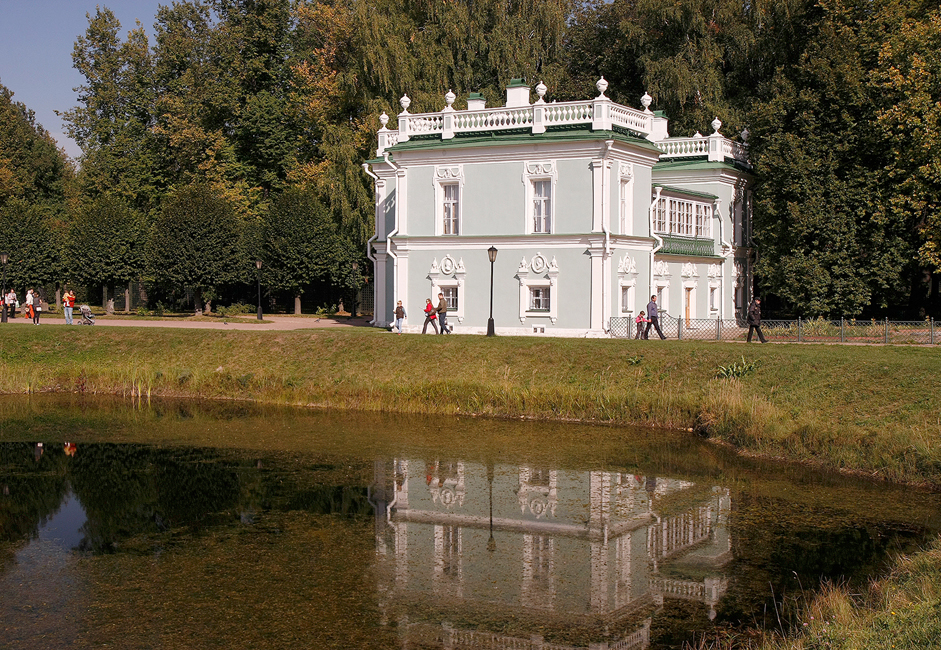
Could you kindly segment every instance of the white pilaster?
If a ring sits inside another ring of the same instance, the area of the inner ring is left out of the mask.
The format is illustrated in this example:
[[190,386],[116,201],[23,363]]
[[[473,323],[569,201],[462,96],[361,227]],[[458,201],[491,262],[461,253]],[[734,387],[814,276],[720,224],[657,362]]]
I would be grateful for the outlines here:
[[603,267],[604,261],[604,251],[602,247],[595,249],[589,249],[591,261],[591,275],[590,330],[603,331],[604,317],[604,271]]

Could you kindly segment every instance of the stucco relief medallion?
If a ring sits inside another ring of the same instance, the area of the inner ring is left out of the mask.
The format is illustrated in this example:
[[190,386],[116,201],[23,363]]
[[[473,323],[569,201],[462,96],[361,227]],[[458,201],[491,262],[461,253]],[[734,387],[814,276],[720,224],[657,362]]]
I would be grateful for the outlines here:
[[446,275],[452,275],[456,269],[456,265],[454,260],[450,255],[446,255],[442,260],[439,268],[442,273]]
[[666,276],[670,275],[668,262],[661,260],[655,262],[654,269],[654,274],[657,276]]
[[541,253],[537,253],[532,259],[530,267],[534,273],[543,273],[547,270],[548,266],[547,261],[544,256],[541,255]]

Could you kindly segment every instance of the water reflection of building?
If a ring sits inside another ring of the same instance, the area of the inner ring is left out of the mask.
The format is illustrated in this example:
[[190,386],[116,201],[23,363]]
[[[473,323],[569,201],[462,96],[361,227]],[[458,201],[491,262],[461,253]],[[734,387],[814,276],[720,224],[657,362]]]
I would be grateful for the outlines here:
[[711,619],[728,583],[719,570],[732,556],[727,523],[730,506],[729,490],[674,479],[601,471],[574,471],[450,461],[395,460],[377,462],[370,499],[376,509],[376,542],[379,559],[379,591],[384,621],[397,626],[404,647],[550,649],[636,649],[649,647],[651,618],[668,598],[702,603]]

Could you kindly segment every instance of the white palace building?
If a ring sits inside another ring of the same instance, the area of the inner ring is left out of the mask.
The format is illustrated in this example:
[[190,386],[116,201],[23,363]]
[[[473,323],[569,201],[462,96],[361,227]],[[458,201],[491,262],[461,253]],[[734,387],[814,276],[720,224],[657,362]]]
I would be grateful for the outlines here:
[[[698,319],[740,319],[751,296],[750,171],[744,144],[722,136],[720,120],[712,121],[713,134],[670,138],[665,115],[650,110],[651,97],[644,95],[641,110],[614,103],[605,94],[607,81],[597,81],[598,96],[592,100],[545,103],[546,85],[538,84],[531,103],[531,88],[519,79],[510,83],[505,107],[486,108],[484,97],[473,92],[467,99],[468,110],[454,110],[455,95],[448,91],[442,112],[410,114],[408,96],[402,97],[397,131],[386,128],[389,118],[383,113],[376,157],[363,165],[375,182],[375,231],[368,248],[375,265],[375,326],[388,327],[397,301],[401,300],[407,312],[406,331],[421,331],[425,300],[443,292],[449,304],[449,323],[457,333],[485,333],[491,305],[497,334],[584,337],[606,337],[615,323],[621,327],[645,308],[651,294],[677,324]],[[487,251],[493,247],[498,252],[492,264]]]

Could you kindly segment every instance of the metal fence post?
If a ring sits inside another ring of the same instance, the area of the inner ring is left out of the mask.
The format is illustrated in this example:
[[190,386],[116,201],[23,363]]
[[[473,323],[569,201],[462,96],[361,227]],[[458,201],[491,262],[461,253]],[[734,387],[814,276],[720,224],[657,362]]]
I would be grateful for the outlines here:
[[721,341],[721,318],[717,317],[716,338],[717,341]]
[[889,339],[889,332],[888,319],[889,318],[885,317],[884,322],[884,343],[888,345]]
[[933,317],[930,317],[930,324],[929,322],[930,328],[930,343],[933,344],[935,343],[934,328],[934,321]]
[[802,342],[802,321],[801,317],[798,317],[797,324],[797,342]]
[[681,317],[678,316],[677,318],[678,340],[682,340],[682,330]]
[[841,343],[845,343],[845,317],[841,317]]

